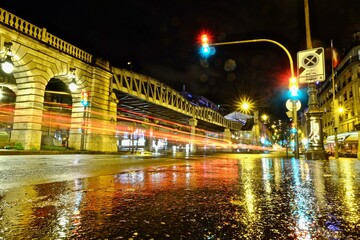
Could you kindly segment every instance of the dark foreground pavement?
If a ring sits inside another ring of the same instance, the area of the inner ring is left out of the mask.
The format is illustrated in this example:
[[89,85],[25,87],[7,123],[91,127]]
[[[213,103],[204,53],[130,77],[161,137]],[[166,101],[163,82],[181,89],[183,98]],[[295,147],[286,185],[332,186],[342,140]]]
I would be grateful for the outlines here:
[[[0,156],[0,177],[5,180],[0,183],[0,239],[226,239],[360,239],[360,161],[353,159],[310,161],[293,159],[278,155],[228,154],[191,156],[136,158],[114,155],[96,155],[77,154],[73,155],[38,155],[30,156],[26,159],[19,156]],[[28,178],[21,184],[10,184],[24,178]]]

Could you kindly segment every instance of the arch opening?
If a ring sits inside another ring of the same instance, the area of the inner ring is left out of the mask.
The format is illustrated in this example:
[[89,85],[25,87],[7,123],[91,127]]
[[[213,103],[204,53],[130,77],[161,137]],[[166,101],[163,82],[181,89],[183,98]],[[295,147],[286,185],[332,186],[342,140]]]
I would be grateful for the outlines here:
[[72,103],[72,96],[70,91],[65,83],[61,80],[57,78],[52,78],[48,83],[45,89],[44,99],[44,103],[42,127],[42,137],[41,142],[42,148],[49,147],[68,147],[68,142],[70,130],[71,123]]

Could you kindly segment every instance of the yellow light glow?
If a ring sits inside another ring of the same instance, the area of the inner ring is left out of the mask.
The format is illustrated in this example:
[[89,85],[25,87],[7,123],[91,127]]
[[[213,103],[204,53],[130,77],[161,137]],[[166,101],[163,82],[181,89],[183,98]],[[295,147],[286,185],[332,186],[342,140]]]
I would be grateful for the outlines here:
[[338,111],[339,114],[343,114],[347,111],[346,110],[343,106],[339,106]]
[[249,98],[245,97],[243,97],[240,99],[239,108],[240,110],[245,113],[249,113],[253,110],[254,106],[254,101]]
[[266,114],[262,114],[261,116],[261,120],[265,122],[267,122],[269,118],[270,117]]

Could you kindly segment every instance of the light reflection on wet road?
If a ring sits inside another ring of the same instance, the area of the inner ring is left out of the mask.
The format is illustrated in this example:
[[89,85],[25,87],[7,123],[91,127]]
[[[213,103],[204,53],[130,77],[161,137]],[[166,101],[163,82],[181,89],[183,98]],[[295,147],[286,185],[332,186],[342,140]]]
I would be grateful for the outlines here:
[[276,158],[252,158],[241,155],[231,154],[178,160],[167,159],[153,163],[149,160],[136,159],[142,163],[138,166],[131,160],[128,165],[119,167],[119,157],[108,156],[112,164],[96,163],[106,156],[94,157],[89,167],[81,158],[84,167],[95,169],[98,164],[102,170],[98,173],[77,169],[71,164],[57,163],[64,171],[54,170],[58,175],[53,180],[43,173],[44,183],[31,182],[14,187],[8,175],[11,168],[6,170],[5,158],[0,160],[0,175],[8,180],[0,189],[0,239],[225,239],[360,239],[360,161],[347,159],[324,161],[311,161]]

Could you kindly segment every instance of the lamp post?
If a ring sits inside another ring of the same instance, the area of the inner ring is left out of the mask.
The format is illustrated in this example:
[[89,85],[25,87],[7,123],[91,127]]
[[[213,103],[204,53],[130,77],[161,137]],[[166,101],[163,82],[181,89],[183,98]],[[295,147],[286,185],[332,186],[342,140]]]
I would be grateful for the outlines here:
[[254,130],[253,132],[255,141],[254,139],[255,146],[256,145],[258,145],[260,141],[259,140],[260,136],[259,119],[259,112],[258,110],[254,110],[254,102],[251,100],[246,98],[242,98],[240,101],[240,105],[239,107],[241,111],[248,114],[252,112],[253,113],[254,121]]
[[[335,159],[339,159],[338,150],[338,141],[337,132],[339,125],[339,118],[338,105],[338,101],[335,96],[335,83],[334,68],[332,63],[332,94],[333,104],[334,122],[334,155]],[[333,53],[333,43],[331,40],[331,45],[332,55]]]
[[[294,79],[297,85],[297,79],[295,76],[294,72],[293,61],[290,53],[283,45],[276,41],[269,39],[259,39],[245,40],[226,42],[213,43],[209,43],[209,39],[206,35],[202,35],[201,38],[203,55],[207,55],[215,53],[214,52],[214,50],[210,48],[212,47],[210,46],[232,45],[237,44],[254,43],[263,42],[268,42],[274,44],[278,46],[285,51],[289,61],[290,69],[291,76],[289,80],[290,84]],[[297,110],[295,106],[296,106],[296,99],[293,99],[293,113],[295,125],[295,130],[297,135]],[[299,159],[299,149],[298,138],[295,138],[295,157]],[[294,89],[289,89],[292,90],[296,90]]]
[[[322,119],[323,111],[318,107],[317,92],[315,83],[309,83],[308,88],[308,111],[306,112],[307,128],[308,144],[308,148],[305,156],[307,160],[312,160],[327,159],[324,147],[323,140],[323,134]],[[304,0],[305,21],[306,33],[306,43],[307,49],[312,49],[311,35],[310,31],[309,8],[308,0]]]

